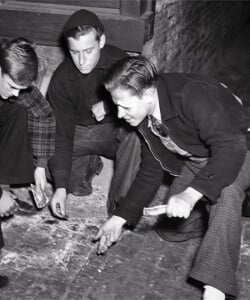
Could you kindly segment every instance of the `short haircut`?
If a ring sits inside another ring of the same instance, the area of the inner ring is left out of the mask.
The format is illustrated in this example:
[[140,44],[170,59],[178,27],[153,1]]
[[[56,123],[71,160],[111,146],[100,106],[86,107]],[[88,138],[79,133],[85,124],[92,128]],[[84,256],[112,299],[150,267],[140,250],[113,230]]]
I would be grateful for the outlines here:
[[90,25],[80,25],[82,26],[78,26],[71,29],[67,32],[65,33],[65,37],[66,39],[71,38],[78,39],[82,36],[87,34],[90,32],[94,32],[95,34],[96,40],[99,41],[101,37],[104,32],[102,28],[89,26]]
[[106,89],[111,92],[118,88],[128,90],[134,95],[138,96],[142,96],[143,92],[147,89],[156,85],[158,78],[157,70],[153,63],[146,58],[142,56],[138,56],[134,57],[127,57],[121,60],[110,68],[104,82]]
[[0,48],[0,66],[3,74],[9,75],[12,80],[17,84],[25,86],[29,86],[37,79],[38,69],[38,58],[34,49],[32,42],[24,38],[18,38],[9,41],[7,40],[2,41]]

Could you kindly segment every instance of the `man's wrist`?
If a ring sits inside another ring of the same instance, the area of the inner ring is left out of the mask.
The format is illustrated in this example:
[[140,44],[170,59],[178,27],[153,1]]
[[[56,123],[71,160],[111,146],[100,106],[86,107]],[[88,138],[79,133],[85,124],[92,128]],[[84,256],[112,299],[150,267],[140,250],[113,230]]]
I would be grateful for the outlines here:
[[60,187],[61,188],[57,188],[55,192],[57,194],[61,194],[59,195],[66,196],[67,195],[66,188]]
[[203,197],[203,194],[191,187],[188,187],[185,192],[189,195],[188,196],[187,199],[191,207],[193,208],[198,201]]
[[123,218],[116,215],[113,215],[111,218],[118,224],[122,227],[123,226],[128,222]]

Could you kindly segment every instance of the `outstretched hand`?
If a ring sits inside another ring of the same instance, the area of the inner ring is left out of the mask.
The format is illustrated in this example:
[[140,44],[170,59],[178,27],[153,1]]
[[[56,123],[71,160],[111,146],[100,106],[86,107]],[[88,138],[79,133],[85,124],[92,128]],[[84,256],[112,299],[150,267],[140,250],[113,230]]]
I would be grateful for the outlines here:
[[122,231],[123,226],[126,222],[126,220],[120,217],[114,215],[109,219],[105,222],[99,230],[97,234],[93,239],[93,241],[98,241],[97,252],[97,254],[104,254],[112,244],[113,244],[120,238]]
[[15,197],[11,192],[3,190],[2,193],[2,195],[0,199],[0,217],[6,217],[11,216],[14,212],[17,206],[17,205],[14,199],[15,199]]

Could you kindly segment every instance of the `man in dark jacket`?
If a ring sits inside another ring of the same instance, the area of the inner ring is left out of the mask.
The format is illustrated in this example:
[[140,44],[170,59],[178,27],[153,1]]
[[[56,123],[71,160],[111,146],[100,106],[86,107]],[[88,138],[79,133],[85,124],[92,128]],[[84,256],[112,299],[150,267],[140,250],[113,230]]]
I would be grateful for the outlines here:
[[165,216],[160,223],[159,234],[168,241],[180,241],[203,236],[190,276],[204,284],[203,300],[223,300],[226,294],[237,296],[236,274],[241,238],[241,210],[244,192],[250,183],[250,154],[248,150],[246,138],[250,124],[250,118],[228,88],[208,76],[189,74],[158,74],[152,64],[144,57],[125,58],[112,68],[104,83],[118,109],[118,116],[137,128],[142,138],[142,163],[136,178],[126,196],[120,199],[115,213],[100,229],[94,240],[99,240],[98,253],[104,253],[120,236],[124,224],[135,226],[142,214],[143,208],[148,205],[153,198],[162,181],[164,170],[175,176],[166,196]]
[[48,89],[48,99],[52,106],[57,120],[55,156],[50,162],[50,167],[56,190],[51,201],[51,208],[54,215],[59,218],[65,216],[65,204],[68,191],[78,196],[91,194],[91,187],[85,186],[99,170],[95,157],[101,155],[115,160],[115,173],[112,180],[109,196],[109,205],[108,209],[111,214],[114,209],[116,200],[121,196],[125,195],[136,173],[140,154],[140,144],[135,132],[124,123],[117,119],[115,107],[112,103],[109,95],[103,87],[102,82],[108,68],[120,59],[126,57],[126,53],[114,46],[105,45],[105,37],[103,25],[98,17],[92,12],[83,9],[76,12],[69,18],[64,27],[63,32],[67,45],[69,54],[56,70],[53,76]]
[[[0,226],[2,217],[7,217],[12,214],[16,206],[15,196],[5,186],[12,185],[20,185],[35,182],[37,193],[45,190],[47,182],[45,171],[47,164],[47,160],[54,154],[55,118],[49,104],[34,84],[37,77],[38,69],[38,59],[34,48],[31,42],[23,38],[16,39],[2,42],[0,46],[0,184],[6,188],[0,187]],[[0,276],[0,287],[7,284],[7,279]],[[1,228],[0,228],[0,249],[4,244]]]

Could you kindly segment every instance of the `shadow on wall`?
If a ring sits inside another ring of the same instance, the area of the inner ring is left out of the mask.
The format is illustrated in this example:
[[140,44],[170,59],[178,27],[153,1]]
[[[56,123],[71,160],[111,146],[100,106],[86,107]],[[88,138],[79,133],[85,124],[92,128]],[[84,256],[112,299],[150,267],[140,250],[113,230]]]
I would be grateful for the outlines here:
[[44,96],[46,95],[48,87],[51,77],[53,73],[57,67],[62,61],[64,59],[65,55],[61,48],[57,47],[47,46],[43,46],[37,45],[36,47],[36,51],[39,58],[39,73],[37,83],[37,85],[40,90]]

